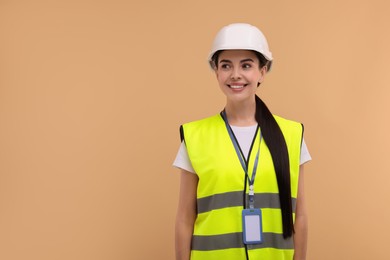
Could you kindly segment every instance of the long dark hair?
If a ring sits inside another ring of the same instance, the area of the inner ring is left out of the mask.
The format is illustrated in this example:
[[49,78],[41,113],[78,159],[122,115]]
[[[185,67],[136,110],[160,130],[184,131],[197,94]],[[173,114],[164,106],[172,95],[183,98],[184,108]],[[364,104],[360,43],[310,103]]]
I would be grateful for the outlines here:
[[262,100],[256,95],[256,111],[255,118],[259,125],[265,142],[270,151],[274,165],[278,184],[280,204],[282,213],[283,234],[284,238],[291,237],[294,231],[292,213],[292,204],[290,180],[290,172],[288,152],[286,143],[282,132],[278,124],[268,108]]
[[[289,158],[287,146],[284,136],[279,126],[274,117],[264,102],[256,95],[255,97],[256,103],[256,109],[255,118],[259,125],[265,142],[271,154],[277,179],[279,194],[280,205],[282,214],[283,236],[285,238],[291,237],[294,231],[292,212],[292,203],[290,179],[290,175]],[[269,70],[271,63],[263,55],[255,51],[254,52],[259,60],[259,65],[261,69],[265,65]],[[217,51],[213,56],[211,65],[215,70],[218,65],[218,58],[221,51]]]

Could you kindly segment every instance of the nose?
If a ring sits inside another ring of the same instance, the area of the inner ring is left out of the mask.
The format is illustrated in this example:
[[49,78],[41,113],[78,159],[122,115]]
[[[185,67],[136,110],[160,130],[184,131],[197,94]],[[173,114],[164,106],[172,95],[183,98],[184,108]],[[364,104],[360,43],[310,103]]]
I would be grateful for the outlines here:
[[235,67],[232,69],[231,78],[232,80],[236,80],[241,79],[241,76],[239,67]]

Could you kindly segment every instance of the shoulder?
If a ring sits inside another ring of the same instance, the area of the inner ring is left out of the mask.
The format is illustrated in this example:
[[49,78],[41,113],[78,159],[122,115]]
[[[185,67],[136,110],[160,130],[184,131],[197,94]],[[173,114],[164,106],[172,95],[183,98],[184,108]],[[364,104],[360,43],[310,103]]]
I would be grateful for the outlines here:
[[191,132],[196,131],[209,131],[216,128],[216,126],[224,126],[224,122],[220,114],[217,114],[212,116],[194,121],[186,123],[181,126],[182,131],[188,132],[191,131]]
[[303,129],[303,124],[299,122],[288,119],[282,117],[277,115],[273,115],[277,123],[278,123],[281,128],[298,129]]
[[223,119],[222,118],[220,114],[215,114],[215,115],[200,119],[183,124],[184,127],[194,127],[203,126],[211,124],[218,122],[219,122]]
[[303,135],[303,130],[304,130],[303,126],[304,125],[299,122],[288,119],[275,115],[273,115],[275,119],[282,131],[286,139],[291,139],[289,138],[297,139],[301,140]]
[[278,115],[273,115],[275,119],[278,123],[290,125],[298,124],[300,125],[302,124],[298,122],[293,120],[287,119]]
[[220,114],[215,114],[215,115],[201,119],[186,123],[180,126],[180,130],[182,141],[192,137],[199,137],[197,138],[207,135],[209,135],[217,131],[220,131],[221,128],[225,126],[225,124]]

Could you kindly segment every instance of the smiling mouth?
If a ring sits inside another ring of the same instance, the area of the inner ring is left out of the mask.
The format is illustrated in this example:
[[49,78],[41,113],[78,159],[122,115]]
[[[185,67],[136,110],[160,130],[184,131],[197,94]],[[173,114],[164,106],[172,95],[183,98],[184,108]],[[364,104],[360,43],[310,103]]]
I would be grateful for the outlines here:
[[234,89],[242,89],[248,85],[246,84],[242,84],[244,85],[227,85],[229,88]]

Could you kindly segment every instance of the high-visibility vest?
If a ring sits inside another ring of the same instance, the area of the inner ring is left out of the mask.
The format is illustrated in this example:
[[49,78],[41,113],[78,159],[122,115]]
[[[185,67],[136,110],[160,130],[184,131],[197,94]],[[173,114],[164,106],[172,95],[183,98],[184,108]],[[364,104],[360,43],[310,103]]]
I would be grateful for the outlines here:
[[[223,119],[220,114],[182,125],[182,133],[191,163],[199,179],[197,190],[197,212],[192,239],[191,260],[245,260],[247,253],[249,260],[266,259],[272,260],[293,259],[294,247],[293,238],[283,239],[282,220],[277,180],[271,155],[263,138],[260,143],[260,154],[254,186],[255,198],[255,208],[262,209],[263,243],[253,245],[244,245],[242,231],[242,213],[248,192],[248,185],[245,185],[245,173],[241,165]],[[296,197],[297,197],[300,156],[303,129],[302,124],[274,116],[282,131],[287,144],[290,165],[291,191],[293,210],[293,219],[295,220]],[[251,177],[253,167],[260,140],[260,131],[258,131],[251,150],[248,163],[249,175]]]

